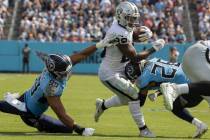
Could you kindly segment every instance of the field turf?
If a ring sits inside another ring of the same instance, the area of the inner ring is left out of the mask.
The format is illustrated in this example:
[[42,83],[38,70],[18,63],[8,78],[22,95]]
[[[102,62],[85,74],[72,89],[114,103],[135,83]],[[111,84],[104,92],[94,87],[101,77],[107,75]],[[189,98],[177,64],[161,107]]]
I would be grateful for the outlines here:
[[[37,130],[29,127],[24,124],[19,117],[14,115],[6,114],[0,112],[0,140],[8,140],[12,139],[17,140],[61,140],[65,139],[72,140],[104,140],[108,139],[113,140],[137,140],[142,139],[148,140],[148,138],[141,138],[138,136],[139,132],[130,115],[127,106],[115,108],[110,109],[105,112],[98,123],[93,122],[93,117],[95,109],[95,100],[97,97],[106,98],[104,99],[111,97],[113,94],[102,85],[99,80],[97,76],[81,75],[73,75],[69,81],[68,85],[63,94],[62,99],[68,113],[74,118],[77,123],[88,127],[92,127],[96,129],[95,135],[91,137],[85,137],[79,136],[75,134],[46,134],[37,132]],[[169,112],[165,110],[162,101],[162,97],[159,97],[158,101],[154,102],[154,103],[147,100],[145,105],[142,109],[144,113],[146,122],[149,127],[157,136],[156,140],[189,139],[194,134],[195,130],[194,126],[183,121],[177,118]],[[2,99],[4,93],[8,91],[13,92],[17,92],[22,93],[32,85],[37,75],[38,74],[0,74],[0,99]],[[207,103],[204,100],[200,105],[190,110],[195,116],[210,125],[210,110]],[[201,139],[210,139],[210,131],[204,135]],[[50,108],[47,113],[55,117],[56,117]]]

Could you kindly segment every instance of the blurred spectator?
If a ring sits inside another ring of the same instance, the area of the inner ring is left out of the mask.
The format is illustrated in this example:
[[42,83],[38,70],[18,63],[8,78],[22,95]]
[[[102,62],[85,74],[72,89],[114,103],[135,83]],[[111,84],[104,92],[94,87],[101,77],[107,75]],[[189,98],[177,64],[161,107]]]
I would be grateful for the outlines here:
[[26,43],[23,49],[22,50],[22,57],[23,55],[22,64],[22,71],[23,73],[27,72],[28,74],[29,70],[29,65],[30,53],[30,49],[27,43]]
[[210,39],[210,1],[208,0],[197,0],[196,7],[196,11],[198,15],[199,21],[198,25],[200,37],[200,39],[205,40]]
[[[100,40],[105,34],[108,28],[111,24],[113,20],[115,13],[115,8],[117,4],[121,1],[127,1],[125,0],[51,0],[47,1],[41,0],[24,0],[23,11],[20,28],[19,40],[35,40],[43,42],[48,41],[60,41],[64,42],[69,41],[75,42],[96,41]],[[150,41],[158,37],[164,38],[168,42],[178,43],[182,43],[186,41],[184,32],[182,26],[182,19],[183,7],[182,0],[128,0],[135,3],[138,7],[141,15],[140,24],[147,26],[153,30],[155,36]],[[176,33],[180,33],[177,36]]]
[[9,9],[9,1],[7,0],[0,0],[0,39],[5,39],[6,38],[5,35],[4,29],[7,18],[11,15]]
[[98,41],[104,36],[105,30],[111,23],[113,19],[114,14],[114,10],[112,4],[114,0],[101,0],[103,1],[95,0],[52,0],[48,1],[38,0],[24,0],[22,19],[21,22],[19,40],[35,40],[44,42],[47,41],[60,41],[64,42],[68,41],[79,42],[83,42],[93,40]]
[[176,47],[171,47],[169,53],[169,62],[176,63],[178,59],[179,53],[179,52]]

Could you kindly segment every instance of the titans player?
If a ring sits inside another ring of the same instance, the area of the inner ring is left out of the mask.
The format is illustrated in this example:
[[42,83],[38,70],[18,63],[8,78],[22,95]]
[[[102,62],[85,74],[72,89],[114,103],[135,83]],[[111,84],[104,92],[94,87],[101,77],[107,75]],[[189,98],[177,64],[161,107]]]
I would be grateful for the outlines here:
[[[126,67],[125,72],[128,78],[133,81],[136,80],[136,84],[139,89],[141,94],[139,95],[140,101],[141,106],[143,106],[145,102],[147,95],[148,90],[157,90],[159,91],[148,95],[150,100],[154,101],[161,94],[159,90],[160,86],[161,83],[166,82],[170,82],[178,84],[177,86],[180,87],[184,85],[188,85],[189,87],[188,92],[192,93],[191,94],[185,94],[178,97],[173,103],[173,109],[170,111],[174,112],[172,113],[181,119],[186,121],[196,126],[197,128],[196,132],[193,137],[195,138],[199,138],[200,137],[205,133],[207,129],[207,125],[198,119],[194,117],[188,112],[186,108],[189,107],[194,107],[200,103],[203,99],[203,96],[207,96],[209,97],[208,89],[209,89],[210,82],[189,83],[191,82],[188,78],[183,71],[180,63],[172,63],[156,58],[154,58],[154,59],[142,61],[137,65],[131,65],[131,63],[128,63]],[[182,88],[182,93],[186,93],[187,91]],[[200,86],[200,89],[196,88]],[[201,93],[203,94],[198,94]]]
[[149,89],[150,90],[159,90],[159,87],[161,83],[166,82],[173,82],[183,84],[183,83],[187,83],[190,81],[189,80],[185,75],[181,67],[180,63],[173,63],[157,58],[152,58],[154,59],[146,60],[142,60],[138,65],[134,65],[130,63],[128,63],[125,69],[125,73],[129,80],[130,79],[131,81],[135,81],[136,86],[140,89],[140,96],[139,96],[141,100],[141,107],[144,103]]
[[[141,106],[143,106],[145,102],[147,95],[148,90],[153,90],[157,89],[159,90],[160,84],[164,82],[170,82],[182,85],[185,85],[187,82],[191,93],[195,93],[193,94],[187,94],[179,96],[174,102],[174,108],[170,111],[174,112],[172,113],[181,119],[182,119],[196,126],[197,128],[196,132],[193,137],[195,138],[199,138],[200,137],[205,133],[207,129],[207,125],[198,119],[194,117],[187,111],[186,107],[193,107],[199,104],[203,99],[204,98],[200,95],[208,95],[207,92],[209,88],[208,86],[209,82],[203,82],[197,83],[201,89],[202,87],[202,94],[198,94],[199,89],[196,89],[196,84],[190,83],[190,81],[183,71],[180,63],[172,63],[156,58],[154,58],[154,59],[142,61],[141,60],[140,65],[134,66],[129,63],[127,65],[125,71],[128,78],[133,81],[136,80],[136,84],[139,89],[141,94],[139,95],[140,101]],[[161,95],[159,91],[154,93],[149,95],[150,100],[154,101],[157,97],[157,96]]]
[[[71,74],[72,67],[79,62],[84,59],[97,50],[97,48],[108,46],[107,40],[103,40],[95,45],[89,47],[79,53],[68,56],[67,55],[47,54],[39,52],[37,54],[45,64],[46,67],[41,74],[36,80],[33,85],[30,89],[26,90],[22,96],[18,97],[14,94],[6,93],[4,100],[0,100],[0,111],[11,114],[20,115],[21,119],[28,125],[32,127],[37,128],[40,132],[57,133],[70,133],[75,132],[80,135],[87,136],[91,136],[94,132],[94,128],[85,128],[75,123],[75,122],[71,116],[67,114],[63,105],[60,98],[62,95],[67,82]],[[53,118],[44,114],[44,113],[48,108],[50,106],[57,116],[59,120]]]

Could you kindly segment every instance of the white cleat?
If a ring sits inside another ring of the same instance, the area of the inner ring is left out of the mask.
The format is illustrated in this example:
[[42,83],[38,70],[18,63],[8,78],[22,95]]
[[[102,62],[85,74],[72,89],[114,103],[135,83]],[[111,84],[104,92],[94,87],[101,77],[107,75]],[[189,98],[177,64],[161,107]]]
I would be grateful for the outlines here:
[[208,128],[208,127],[205,123],[201,122],[203,123],[200,123],[199,127],[198,125],[197,128],[196,132],[193,137],[194,138],[199,138],[207,132]]
[[172,109],[173,111],[173,103],[178,96],[176,93],[175,86],[177,85],[170,83],[163,83],[160,85],[160,89],[163,95],[164,99],[164,104],[166,108],[167,109],[171,111]]
[[147,128],[144,129],[140,131],[140,136],[142,137],[153,138],[157,137]]
[[104,101],[103,99],[98,98],[97,97],[96,102],[95,106],[96,104],[96,109],[94,118],[95,122],[98,122],[99,121],[99,117],[103,114],[104,110],[102,109],[102,105]]
[[91,128],[85,128],[85,129],[82,134],[84,136],[92,136],[94,133],[95,129]]

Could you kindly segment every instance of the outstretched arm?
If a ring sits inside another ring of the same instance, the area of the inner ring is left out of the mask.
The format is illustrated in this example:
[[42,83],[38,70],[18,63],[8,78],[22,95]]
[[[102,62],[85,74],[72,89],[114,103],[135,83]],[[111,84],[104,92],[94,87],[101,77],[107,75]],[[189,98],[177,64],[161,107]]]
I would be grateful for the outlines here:
[[70,56],[69,56],[71,60],[73,65],[74,65],[85,59],[93,53],[99,48],[110,47],[114,45],[115,44],[114,40],[115,42],[115,35],[111,35],[111,36],[105,38],[99,42],[94,45],[90,46],[78,53],[74,54]]
[[85,59],[97,50],[96,45],[92,45],[92,46],[86,48],[80,52],[77,53],[70,56],[69,56],[71,60],[73,65],[74,65]]
[[68,126],[68,127],[73,129],[74,124],[74,120],[67,114],[63,105],[60,99],[60,97],[51,96],[47,96],[47,99],[48,103],[59,119],[61,121],[67,126]]

